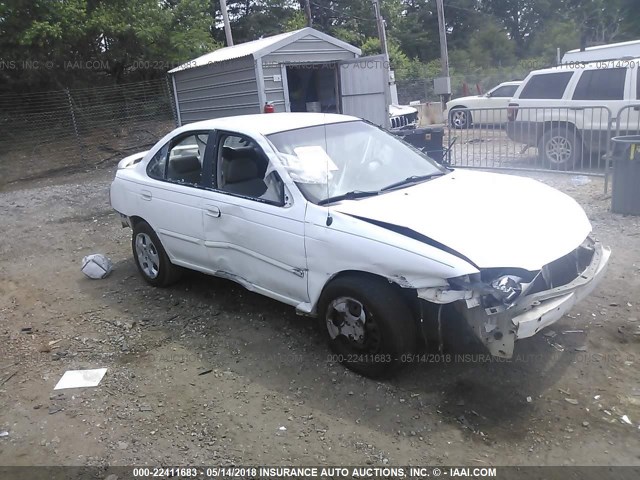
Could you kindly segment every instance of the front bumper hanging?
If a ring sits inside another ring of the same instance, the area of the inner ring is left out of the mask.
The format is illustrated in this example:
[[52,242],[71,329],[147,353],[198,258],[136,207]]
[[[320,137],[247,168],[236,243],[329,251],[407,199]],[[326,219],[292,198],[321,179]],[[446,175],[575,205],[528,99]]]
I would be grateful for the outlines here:
[[577,278],[568,284],[521,297],[513,308],[497,310],[483,308],[480,304],[471,308],[463,301],[456,302],[457,310],[463,315],[475,334],[485,345],[493,356],[505,358],[512,358],[515,340],[533,336],[544,328],[558,321],[578,302],[590,294],[603,278],[611,252],[609,248],[604,247],[599,243],[595,243],[593,256],[589,265]]

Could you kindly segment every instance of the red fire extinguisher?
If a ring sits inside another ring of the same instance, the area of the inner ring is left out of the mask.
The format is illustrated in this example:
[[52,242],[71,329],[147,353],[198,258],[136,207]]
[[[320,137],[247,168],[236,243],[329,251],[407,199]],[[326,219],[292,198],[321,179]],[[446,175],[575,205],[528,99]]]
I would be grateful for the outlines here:
[[265,102],[264,108],[263,111],[265,113],[273,113],[275,112],[275,108],[273,102]]

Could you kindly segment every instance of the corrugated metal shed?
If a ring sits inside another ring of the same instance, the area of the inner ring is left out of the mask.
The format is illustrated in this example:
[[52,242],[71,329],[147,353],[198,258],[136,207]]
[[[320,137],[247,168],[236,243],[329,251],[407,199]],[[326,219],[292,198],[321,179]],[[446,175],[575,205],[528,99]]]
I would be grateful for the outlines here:
[[[309,27],[220,49],[197,58],[170,71],[180,125],[205,119],[262,112],[265,102],[273,103],[277,111],[303,111],[306,107],[338,112],[358,114],[352,111],[346,112],[341,109],[340,80],[341,72],[339,68],[341,62],[352,61],[361,55],[361,50],[338,39]],[[387,102],[385,94],[385,80],[376,82],[375,93],[371,91],[372,80],[365,75],[361,75],[366,97],[359,99],[358,103],[363,105],[372,100],[371,95],[382,95],[385,115]],[[308,88],[301,94],[302,84],[313,85],[313,96],[307,93]],[[358,86],[350,85],[349,90],[358,92]],[[384,119],[377,118],[376,123],[381,123]],[[359,116],[371,119],[368,114]],[[290,78],[296,85],[289,85]],[[388,65],[383,69],[388,73]]]
[[[361,55],[361,49],[309,27],[302,29],[262,38],[257,40],[222,48],[209,53],[197,58],[171,70],[167,73],[175,73],[185,69],[194,68],[227,61],[251,55],[255,59],[260,58],[279,49],[285,54],[309,53],[314,54],[321,53],[317,50],[308,50],[304,49],[300,53],[296,48],[290,49],[283,48],[299,39],[306,37],[311,37],[333,45],[338,49],[350,51],[357,56]],[[335,49],[322,51],[325,53],[337,50]]]

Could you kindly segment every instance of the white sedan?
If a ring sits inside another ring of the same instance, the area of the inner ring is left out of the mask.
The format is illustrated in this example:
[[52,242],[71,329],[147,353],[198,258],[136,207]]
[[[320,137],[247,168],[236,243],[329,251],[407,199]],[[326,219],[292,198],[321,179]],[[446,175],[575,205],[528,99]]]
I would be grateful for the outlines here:
[[507,109],[509,102],[522,82],[519,81],[501,83],[483,95],[470,96],[457,98],[450,101],[446,104],[445,116],[448,120],[450,126],[457,129],[464,129],[469,128],[473,125],[503,125],[507,123]]
[[151,150],[121,160],[110,191],[112,207],[120,214],[124,226],[132,227],[132,254],[143,279],[160,288],[178,280],[183,267],[232,280],[249,289],[293,306],[300,314],[318,316],[331,346],[345,365],[365,375],[378,376],[411,359],[424,340],[425,325],[431,321],[448,322],[448,314],[464,320],[492,355],[511,358],[516,340],[531,336],[560,318],[601,280],[611,251],[590,238],[591,226],[582,208],[569,196],[528,178],[445,168],[385,131],[357,118],[333,114],[277,113],[216,119],[186,125],[165,136]]

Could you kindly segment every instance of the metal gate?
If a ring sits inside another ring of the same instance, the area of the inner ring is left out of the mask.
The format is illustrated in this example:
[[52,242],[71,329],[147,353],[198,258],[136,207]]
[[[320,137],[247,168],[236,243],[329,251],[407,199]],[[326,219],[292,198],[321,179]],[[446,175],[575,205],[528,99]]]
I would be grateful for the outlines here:
[[574,173],[605,176],[605,160],[612,134],[612,112],[605,106],[591,106],[578,108],[556,107],[512,107],[505,109],[456,109],[449,113],[449,117],[457,116],[456,123],[449,121],[448,132],[449,142],[455,137],[456,141],[451,151],[451,163],[459,167],[494,168]]

